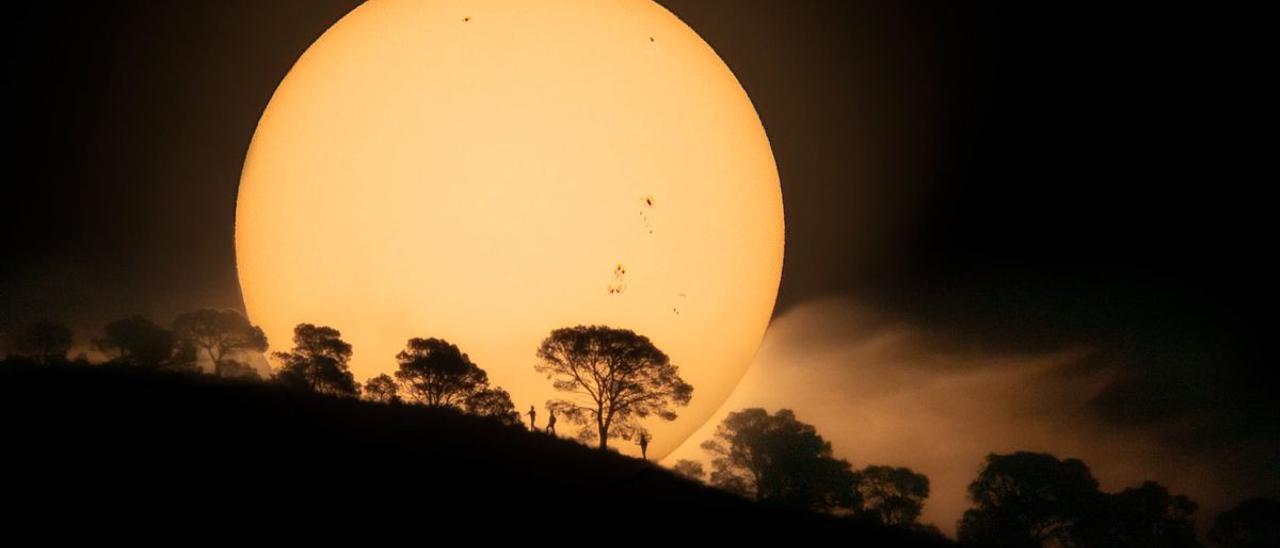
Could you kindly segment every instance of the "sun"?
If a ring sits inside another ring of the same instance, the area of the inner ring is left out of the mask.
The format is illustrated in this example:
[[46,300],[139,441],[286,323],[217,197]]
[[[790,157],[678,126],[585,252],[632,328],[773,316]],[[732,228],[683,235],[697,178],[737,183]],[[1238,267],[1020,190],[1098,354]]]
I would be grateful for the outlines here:
[[755,353],[772,313],[782,269],[784,226],[779,178],[764,128],[744,89],[710,46],[675,16],[649,0],[430,1],[373,0],[342,18],[306,51],[276,90],[257,127],[240,180],[235,233],[239,277],[249,317],[265,329],[275,350],[288,348],[295,323],[332,325],[354,346],[353,370],[358,380],[395,370],[395,355],[411,337],[441,337],[458,345],[525,409],[556,396],[550,382],[533,370],[535,348],[555,327],[600,323],[641,332],[668,354],[694,389],[693,400],[674,423],[646,422],[654,436],[649,455],[661,458],[704,422],[729,395]]

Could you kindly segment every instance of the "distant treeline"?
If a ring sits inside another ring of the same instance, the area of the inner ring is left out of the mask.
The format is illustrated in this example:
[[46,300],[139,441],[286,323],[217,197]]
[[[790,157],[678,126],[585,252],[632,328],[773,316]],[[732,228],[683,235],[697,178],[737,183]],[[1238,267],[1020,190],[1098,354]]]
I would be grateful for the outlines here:
[[[395,357],[398,367],[394,375],[381,374],[358,384],[347,366],[354,350],[335,328],[304,323],[295,327],[292,350],[270,354],[279,364],[266,380],[243,359],[268,348],[266,335],[237,311],[204,309],[179,315],[167,328],[139,315],[108,323],[92,344],[107,357],[106,364],[177,374],[212,374],[218,377],[277,383],[292,389],[341,398],[358,398],[384,405],[415,405],[452,408],[518,428],[526,427],[506,390],[490,384],[486,373],[455,345],[438,338],[411,338]],[[1151,480],[1115,493],[1102,492],[1085,462],[1038,453],[989,454],[967,492],[973,505],[958,522],[958,540],[966,545],[1012,547],[1200,547],[1192,518],[1199,505]],[[831,444],[789,410],[749,408],[730,413],[702,448],[709,457],[709,473],[700,461],[680,460],[671,468],[679,474],[769,506],[830,515],[941,536],[936,527],[917,523],[930,490],[928,477],[905,467],[870,465],[858,470],[833,455]],[[637,440],[643,451],[652,437],[640,422],[650,417],[674,421],[676,407],[688,405],[694,389],[680,378],[677,367],[645,337],[628,330],[599,326],[578,326],[554,330],[537,349],[536,371],[545,374],[566,397],[548,402],[550,432],[557,414],[580,426],[576,438],[607,450],[609,439]],[[1214,545],[1229,548],[1280,546],[1280,501],[1254,497],[1219,515],[1207,537]],[[84,354],[68,360],[74,341],[71,328],[52,322],[36,322],[9,335],[10,352],[0,365],[22,363],[55,366],[73,363],[91,365]],[[529,430],[539,430],[531,408]]]
[[[279,364],[266,379],[245,360],[267,351],[269,344],[264,332],[236,310],[201,309],[179,315],[167,328],[139,314],[108,323],[92,345],[107,357],[105,363],[161,371],[192,374],[208,373],[221,378],[267,380],[296,389],[338,397],[357,398],[388,404],[409,404],[453,408],[519,427],[524,423],[506,390],[489,384],[488,375],[454,344],[439,338],[411,338],[395,357],[398,367],[394,375],[381,374],[358,384],[348,366],[354,350],[335,328],[304,323],[295,326],[292,350],[270,354]],[[679,376],[678,368],[648,338],[625,329],[582,325],[553,330],[535,351],[540,361],[535,365],[566,397],[547,402],[552,429],[556,413],[579,426],[578,439],[595,439],[603,450],[610,439],[640,439],[646,446],[651,437],[640,423],[651,416],[668,422],[677,418],[676,407],[688,405],[694,389]],[[11,358],[50,364],[65,363],[73,345],[73,331],[64,325],[43,321],[25,327],[11,336]],[[88,358],[82,353],[72,361],[89,364]],[[531,408],[529,428],[536,428]]]

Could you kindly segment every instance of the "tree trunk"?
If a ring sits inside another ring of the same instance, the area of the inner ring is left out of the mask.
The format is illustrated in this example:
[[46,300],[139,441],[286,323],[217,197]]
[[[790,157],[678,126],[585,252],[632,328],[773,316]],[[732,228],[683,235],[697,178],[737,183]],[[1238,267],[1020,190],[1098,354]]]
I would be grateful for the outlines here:
[[207,352],[212,362],[213,372],[215,377],[222,378],[222,372],[221,361],[220,359],[221,355],[215,356],[212,348],[208,348]]
[[598,421],[599,443],[599,448],[602,450],[607,450],[607,428],[603,422]]

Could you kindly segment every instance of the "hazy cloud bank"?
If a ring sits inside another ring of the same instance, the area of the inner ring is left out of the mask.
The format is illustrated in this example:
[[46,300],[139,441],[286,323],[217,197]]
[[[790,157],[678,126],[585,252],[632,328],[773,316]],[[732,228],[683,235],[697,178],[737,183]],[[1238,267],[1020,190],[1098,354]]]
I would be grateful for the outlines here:
[[706,459],[698,444],[709,437],[725,413],[747,407],[790,408],[832,442],[837,454],[859,467],[871,464],[906,465],[930,476],[932,491],[922,518],[949,533],[968,504],[965,491],[987,453],[1031,450],[1084,459],[1106,490],[1117,490],[1152,478],[1202,503],[1198,517],[1202,527],[1218,511],[1251,494],[1267,492],[1258,480],[1256,446],[1217,447],[1185,442],[1200,435],[1212,415],[1178,414],[1158,421],[1116,417],[1116,400],[1133,381],[1126,366],[1099,349],[1076,347],[1032,353],[986,350],[983,346],[900,323],[887,322],[847,298],[830,298],[801,304],[774,320],[751,369],[715,417],[666,459],[669,464],[680,458]]

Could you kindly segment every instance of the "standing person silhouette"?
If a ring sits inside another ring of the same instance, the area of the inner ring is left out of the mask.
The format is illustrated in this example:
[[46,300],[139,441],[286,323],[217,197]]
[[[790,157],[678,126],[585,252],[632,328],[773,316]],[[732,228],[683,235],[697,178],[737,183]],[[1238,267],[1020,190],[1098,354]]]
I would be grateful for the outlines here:
[[530,431],[537,432],[536,423],[536,411],[533,405],[531,405],[529,411],[527,413],[530,419]]
[[641,431],[638,438],[638,443],[641,449],[642,453],[642,459],[647,460],[647,449],[650,440],[649,436],[647,432]]
[[550,410],[548,424],[546,428],[546,432],[550,434],[555,435],[556,433],[555,428],[556,420],[556,416],[554,410]]

